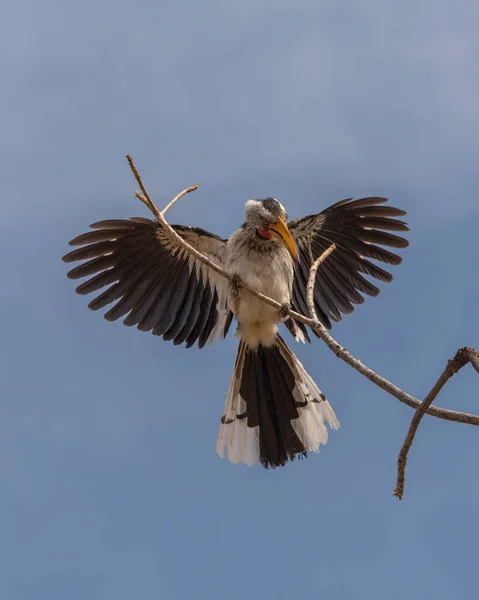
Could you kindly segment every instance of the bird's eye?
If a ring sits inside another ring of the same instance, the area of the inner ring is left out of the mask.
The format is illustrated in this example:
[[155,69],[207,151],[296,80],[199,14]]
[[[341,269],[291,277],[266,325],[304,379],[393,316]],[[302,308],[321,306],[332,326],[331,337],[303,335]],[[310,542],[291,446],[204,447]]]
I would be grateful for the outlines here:
[[263,225],[265,229],[268,229],[270,226],[270,224],[265,218],[261,217],[261,220]]

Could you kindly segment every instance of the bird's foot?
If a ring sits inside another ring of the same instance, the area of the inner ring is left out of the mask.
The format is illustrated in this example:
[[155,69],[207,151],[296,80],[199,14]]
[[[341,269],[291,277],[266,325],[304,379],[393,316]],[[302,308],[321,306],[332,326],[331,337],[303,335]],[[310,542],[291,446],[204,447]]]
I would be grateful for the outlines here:
[[230,283],[231,288],[232,292],[238,295],[240,290],[244,287],[243,282],[241,278],[238,274],[233,274]]
[[278,312],[280,320],[283,321],[289,316],[289,312],[291,309],[291,305],[288,303],[283,303],[278,311]]
[[233,274],[230,283],[230,288],[232,304],[232,311],[236,314],[239,309],[239,303],[240,293],[244,286],[241,277],[237,274]]

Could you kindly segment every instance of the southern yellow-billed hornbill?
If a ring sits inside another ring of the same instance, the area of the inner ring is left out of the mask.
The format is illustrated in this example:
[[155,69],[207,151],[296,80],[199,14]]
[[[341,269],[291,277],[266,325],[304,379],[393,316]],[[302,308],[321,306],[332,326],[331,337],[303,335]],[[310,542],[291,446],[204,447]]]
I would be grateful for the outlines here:
[[[364,301],[363,294],[375,296],[380,292],[364,275],[386,282],[393,277],[369,259],[393,265],[401,263],[400,257],[380,246],[404,248],[409,242],[389,231],[408,231],[406,224],[398,219],[405,211],[384,205],[386,198],[371,197],[357,200],[342,200],[318,214],[287,222],[288,215],[277,199],[249,200],[245,207],[245,223],[227,240],[196,227],[173,225],[177,233],[196,249],[234,275],[233,285],[171,242],[161,225],[149,219],[107,220],[90,225],[93,230],[72,240],[71,245],[80,247],[63,257],[64,262],[87,261],[68,272],[70,279],[90,277],[76,289],[79,294],[86,294],[110,286],[88,304],[93,311],[115,303],[104,316],[110,322],[124,316],[125,324],[189,347],[197,342],[200,349],[217,336],[221,339],[226,335],[234,315],[238,323],[239,349],[219,432],[217,451],[222,458],[226,452],[229,461],[251,465],[259,461],[266,467],[280,467],[296,456],[319,450],[319,445],[328,442],[325,421],[333,428],[340,426],[330,404],[278,333],[278,324],[283,318],[278,311],[240,288],[240,281],[307,316],[306,288],[311,260],[309,246],[315,259],[334,242],[337,248],[321,266],[315,282],[314,299],[318,317],[327,328]],[[297,341],[310,341],[305,325],[287,318],[285,324]]]

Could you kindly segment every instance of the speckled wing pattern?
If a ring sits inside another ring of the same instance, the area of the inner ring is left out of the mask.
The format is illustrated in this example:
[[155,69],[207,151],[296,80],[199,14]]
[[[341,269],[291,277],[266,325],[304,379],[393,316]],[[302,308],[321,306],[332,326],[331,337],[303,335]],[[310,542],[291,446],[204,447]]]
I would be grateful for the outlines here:
[[[151,332],[177,344],[185,343],[188,348],[197,342],[200,348],[213,339],[220,324],[225,322],[225,315],[219,315],[224,309],[224,302],[220,300],[222,283],[216,273],[170,242],[161,225],[149,219],[136,217],[125,220],[108,220],[97,222],[90,226],[93,231],[81,235],[70,241],[71,246],[81,246],[63,257],[64,262],[87,261],[68,272],[69,279],[89,278],[75,289],[80,295],[88,294],[109,286],[89,303],[89,309],[97,310],[115,303],[103,316],[111,322],[125,316],[123,323],[129,326],[136,326],[139,330]],[[175,231],[197,250],[218,264],[222,265],[226,244],[225,240],[200,228],[174,225]]]
[[306,300],[306,288],[311,264],[310,249],[314,260],[320,256],[332,243],[336,243],[336,249],[319,267],[315,282],[314,297],[316,311],[319,319],[327,328],[331,328],[331,321],[340,321],[343,314],[352,313],[355,305],[364,303],[363,294],[376,297],[379,293],[379,289],[362,275],[367,275],[383,282],[389,282],[393,279],[391,274],[369,259],[391,265],[401,264],[402,258],[381,246],[404,248],[408,246],[409,241],[389,231],[403,232],[408,230],[406,223],[396,218],[407,213],[402,210],[384,205],[388,199],[379,197],[370,197],[356,200],[346,199],[338,202],[318,214],[305,217],[291,221],[288,225],[291,234],[297,246],[299,265],[295,272],[292,297],[292,308],[309,317]]

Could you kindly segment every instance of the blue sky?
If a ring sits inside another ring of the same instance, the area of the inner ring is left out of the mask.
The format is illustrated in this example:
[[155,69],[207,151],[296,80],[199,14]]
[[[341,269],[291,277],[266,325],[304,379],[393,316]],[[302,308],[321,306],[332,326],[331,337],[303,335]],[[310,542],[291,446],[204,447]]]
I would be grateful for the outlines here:
[[[163,600],[326,597],[330,599],[471,598],[477,591],[479,430],[425,417],[410,455],[404,503],[393,498],[397,454],[413,413],[336,359],[321,341],[294,349],[333,404],[342,426],[319,455],[274,471],[232,465],[215,456],[216,435],[237,347],[232,339],[209,350],[181,349],[152,336],[107,321],[86,309],[86,300],[76,295],[61,258],[69,240],[99,219],[147,215],[133,195],[136,187],[123,156],[131,152],[159,206],[188,185],[199,182],[201,188],[171,210],[171,221],[202,226],[227,237],[241,222],[246,199],[276,195],[294,217],[313,213],[346,196],[383,195],[408,212],[411,244],[393,282],[333,329],[333,335],[364,362],[418,397],[424,396],[458,347],[479,344],[477,309],[478,154],[479,148],[478,3],[462,0],[456,2],[365,0],[358,2],[257,0],[196,2],[7,0],[0,25],[2,87],[1,200],[3,355],[0,368],[0,597],[6,600],[159,598]],[[446,387],[437,404],[472,412],[479,411],[477,374],[467,367]]]

